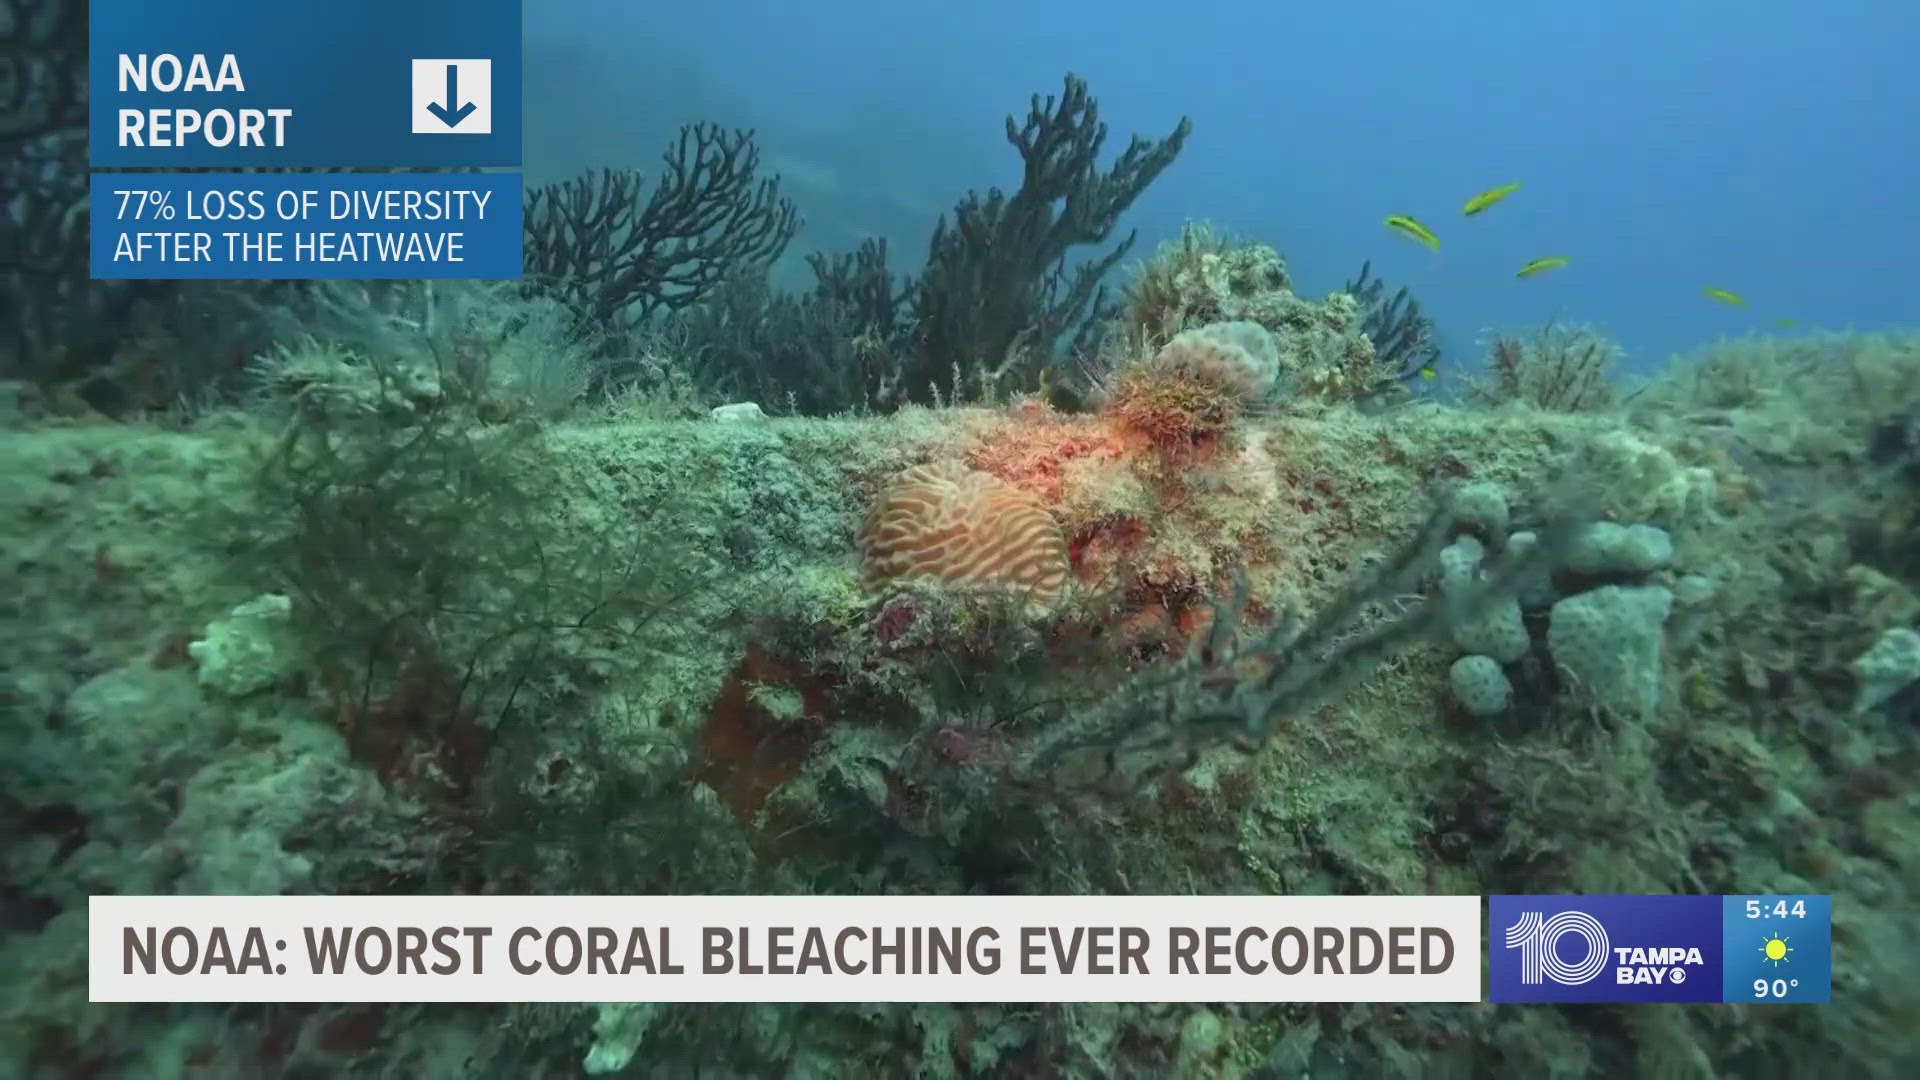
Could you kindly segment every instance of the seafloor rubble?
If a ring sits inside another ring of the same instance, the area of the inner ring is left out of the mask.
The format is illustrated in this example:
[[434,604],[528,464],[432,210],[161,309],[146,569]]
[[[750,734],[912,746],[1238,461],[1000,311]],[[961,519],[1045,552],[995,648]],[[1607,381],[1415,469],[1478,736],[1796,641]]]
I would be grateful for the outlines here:
[[[582,1067],[666,1075],[1479,1075],[1496,1068],[1546,1075],[1902,1075],[1912,1066],[1919,855],[1913,666],[1901,647],[1919,616],[1911,405],[1920,386],[1920,351],[1909,341],[1830,338],[1730,343],[1605,408],[1563,411],[1534,404],[1256,407],[1242,383],[1303,378],[1229,333],[1113,383],[1099,412],[1062,414],[1038,399],[869,419],[653,418],[628,405],[556,424],[459,405],[448,387],[383,375],[371,398],[307,372],[282,406],[204,417],[190,429],[52,424],[0,434],[4,535],[14,584],[2,601],[8,838],[0,1016],[8,1075],[573,1075]],[[1835,894],[1832,1007],[1119,1006],[89,1007],[84,980],[85,897],[96,892],[1208,892],[1830,892]]]

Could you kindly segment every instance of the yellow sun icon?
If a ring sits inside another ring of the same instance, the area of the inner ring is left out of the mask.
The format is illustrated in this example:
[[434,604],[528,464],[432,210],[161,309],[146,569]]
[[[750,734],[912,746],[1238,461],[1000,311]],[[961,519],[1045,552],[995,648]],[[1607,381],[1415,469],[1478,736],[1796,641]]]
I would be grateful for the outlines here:
[[1760,949],[1765,960],[1771,961],[1776,968],[1782,963],[1787,961],[1788,954],[1794,950],[1787,944],[1787,939],[1776,934],[1764,941]]

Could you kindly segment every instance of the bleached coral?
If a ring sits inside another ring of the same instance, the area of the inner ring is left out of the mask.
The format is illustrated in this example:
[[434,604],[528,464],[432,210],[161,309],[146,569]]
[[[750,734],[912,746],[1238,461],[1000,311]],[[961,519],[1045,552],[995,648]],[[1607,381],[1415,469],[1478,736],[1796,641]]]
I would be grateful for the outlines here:
[[1472,715],[1483,718],[1497,716],[1506,710],[1512,700],[1512,686],[1498,662],[1485,655],[1465,655],[1456,660],[1449,669],[1449,685],[1457,701]]
[[1270,246],[1238,242],[1201,225],[1188,223],[1179,240],[1165,243],[1136,271],[1120,320],[1129,331],[1143,334],[1149,342],[1167,341],[1187,328],[1214,322],[1249,320],[1251,307],[1273,292],[1291,292],[1291,283],[1283,258]]
[[1612,522],[1597,522],[1584,531],[1568,553],[1567,562],[1569,569],[1585,574],[1646,574],[1671,566],[1674,560],[1672,537],[1665,530],[1646,524],[1624,525]]
[[286,596],[268,593],[240,605],[208,626],[202,638],[190,643],[187,650],[198,666],[200,685],[228,697],[240,697],[268,688],[286,674],[289,660],[288,624],[292,605]]
[[1353,296],[1338,292],[1317,303],[1295,295],[1282,258],[1269,246],[1239,243],[1191,224],[1179,242],[1165,246],[1141,268],[1117,327],[1125,338],[1150,348],[1198,325],[1251,322],[1267,329],[1276,347],[1277,384],[1283,397],[1303,396],[1337,399],[1359,396],[1373,387],[1375,352],[1363,330],[1360,304]]
[[716,406],[709,411],[709,418],[719,422],[762,422],[766,420],[766,414],[757,402],[746,401]]
[[1589,446],[1589,458],[1594,474],[1604,480],[1623,516],[1651,518],[1671,527],[1708,513],[1718,501],[1718,477],[1710,468],[1683,465],[1670,450],[1626,430],[1613,430],[1596,437]]
[[602,1075],[621,1071],[632,1061],[649,1031],[662,1012],[662,1005],[650,1002],[602,1003],[594,1006],[596,1015],[593,1027],[595,1039],[581,1067],[588,1075]]
[[1868,651],[1853,662],[1852,669],[1859,683],[1853,711],[1861,714],[1883,703],[1920,678],[1920,635],[1910,629],[1899,627],[1885,631]]
[[1256,322],[1238,321],[1209,324],[1181,332],[1159,351],[1152,364],[1158,373],[1166,376],[1189,379],[1216,386],[1243,401],[1258,398],[1272,388],[1280,368],[1279,350],[1272,335]]
[[[1532,647],[1520,604],[1514,597],[1507,597],[1490,604],[1482,614],[1455,627],[1452,635],[1454,643],[1467,653],[1481,654],[1500,663],[1513,663],[1525,657]],[[1471,535],[1461,535],[1440,552],[1440,586],[1443,594],[1456,602],[1465,599],[1483,580],[1482,565],[1485,560],[1485,547]]]
[[1500,484],[1490,481],[1476,481],[1461,486],[1454,494],[1451,503],[1452,511],[1458,524],[1483,538],[1495,541],[1506,532],[1511,517],[1505,491]]
[[1293,395],[1342,400],[1361,396],[1375,386],[1375,348],[1361,330],[1359,305],[1353,296],[1336,292],[1317,304],[1293,295],[1273,298],[1273,311],[1261,321],[1272,329],[1280,345],[1283,367]]
[[1478,579],[1479,571],[1485,555],[1484,545],[1472,536],[1460,536],[1440,552],[1439,558],[1441,588],[1451,596],[1468,589]]
[[[1517,583],[1516,598],[1523,608],[1534,609],[1549,607],[1559,597],[1550,574],[1537,574]],[[1504,549],[1504,557],[1509,560],[1523,560],[1539,541],[1537,533],[1532,530],[1513,531],[1507,538]]]
[[1466,622],[1454,629],[1453,642],[1465,651],[1483,654],[1503,663],[1518,662],[1529,653],[1531,645],[1519,600],[1509,597],[1496,602],[1479,618]]
[[1560,600],[1552,609],[1546,638],[1553,659],[1593,703],[1611,712],[1634,719],[1649,719],[1660,705],[1663,673],[1664,625],[1672,606],[1672,592],[1660,586],[1607,586]]

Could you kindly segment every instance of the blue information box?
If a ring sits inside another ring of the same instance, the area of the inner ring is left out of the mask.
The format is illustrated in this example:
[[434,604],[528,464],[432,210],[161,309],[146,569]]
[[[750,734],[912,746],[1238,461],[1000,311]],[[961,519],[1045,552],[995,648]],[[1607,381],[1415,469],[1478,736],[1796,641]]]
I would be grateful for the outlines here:
[[523,206],[520,174],[174,173],[95,173],[91,178],[91,277],[106,279],[517,279],[523,270]]
[[519,167],[521,159],[521,0],[115,0],[90,0],[90,161],[93,168],[388,167]]

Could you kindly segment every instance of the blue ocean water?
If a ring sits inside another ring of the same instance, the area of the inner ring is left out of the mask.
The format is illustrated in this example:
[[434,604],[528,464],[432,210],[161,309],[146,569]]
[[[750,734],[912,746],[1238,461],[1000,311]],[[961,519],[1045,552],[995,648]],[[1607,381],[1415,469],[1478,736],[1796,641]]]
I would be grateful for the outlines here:
[[[920,261],[933,218],[967,188],[1017,183],[1018,157],[1002,142],[1002,120],[1071,71],[1087,79],[1111,127],[1109,154],[1134,133],[1160,136],[1187,114],[1196,130],[1179,159],[1132,209],[1143,252],[1197,218],[1281,249],[1303,293],[1336,290],[1367,258],[1387,281],[1408,285],[1435,318],[1451,361],[1465,362],[1481,330],[1569,318],[1599,324],[1645,369],[1722,335],[1819,327],[1873,329],[1912,323],[1920,224],[1907,197],[1920,157],[1907,70],[1920,35],[1920,8],[1877,0],[1838,0],[1820,5],[1660,0],[1445,5],[1389,0],[1357,6],[1202,0],[1179,4],[988,1],[949,6],[851,0],[824,6],[724,0],[678,6],[559,0],[527,9],[529,173],[566,176],[584,164],[647,165],[679,124],[699,120],[752,125],[810,221],[791,256],[818,247],[849,250],[863,234],[887,235],[909,266]],[[1382,217],[1411,214],[1439,234],[1438,254],[1387,232]],[[1511,199],[1470,221],[1459,212],[1468,196],[1503,182],[1523,185]],[[1512,275],[1530,259],[1560,255],[1569,266],[1523,282]],[[1704,297],[1705,287],[1728,288],[1749,302],[1744,310]]]

